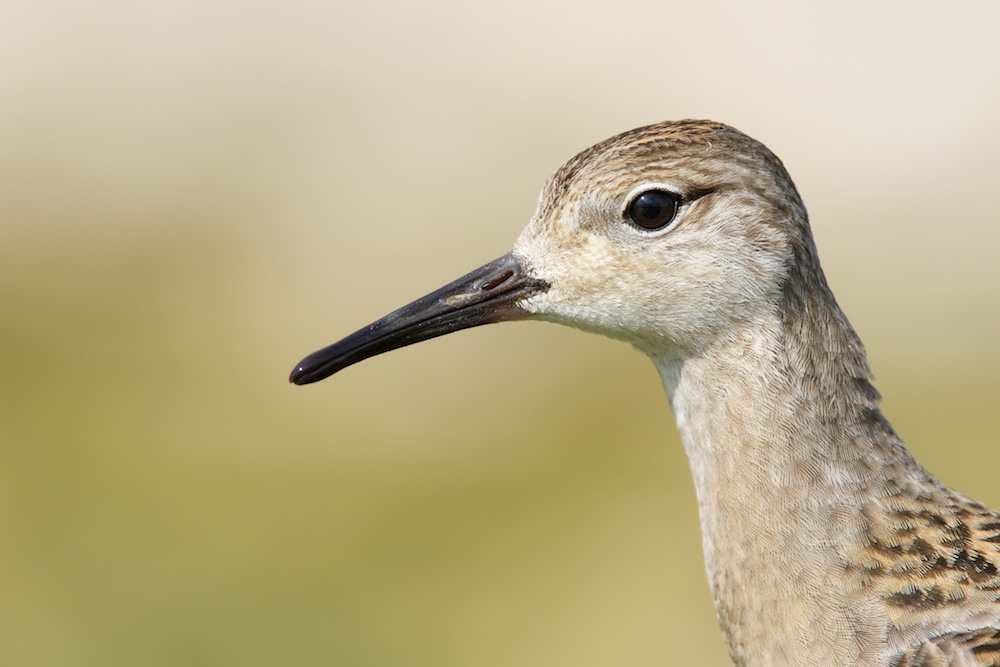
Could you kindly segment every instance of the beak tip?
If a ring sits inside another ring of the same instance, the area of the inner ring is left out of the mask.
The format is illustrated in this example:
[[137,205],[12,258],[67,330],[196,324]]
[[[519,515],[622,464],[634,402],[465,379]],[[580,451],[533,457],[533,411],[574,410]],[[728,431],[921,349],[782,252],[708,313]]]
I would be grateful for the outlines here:
[[308,380],[305,378],[306,374],[306,370],[302,364],[296,366],[289,376],[289,382],[296,385],[308,384]]
[[313,358],[325,354],[326,348],[305,358],[297,364],[289,376],[289,382],[296,385],[300,386],[314,383],[324,379],[342,369],[345,365],[339,365],[324,358],[318,359]]

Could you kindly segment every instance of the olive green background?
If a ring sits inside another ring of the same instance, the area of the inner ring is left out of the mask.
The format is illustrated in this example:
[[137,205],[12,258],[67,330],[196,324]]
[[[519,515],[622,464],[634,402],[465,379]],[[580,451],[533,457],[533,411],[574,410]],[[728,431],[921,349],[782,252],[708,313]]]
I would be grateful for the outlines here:
[[629,346],[552,325],[522,322],[470,330],[370,360],[316,386],[290,387],[285,378],[299,358],[506,251],[532,213],[543,178],[574,153],[616,132],[663,119],[706,117],[728,122],[764,141],[784,160],[808,204],[829,280],[869,348],[887,414],[921,460],[946,481],[997,507],[1000,287],[996,194],[1000,180],[1000,6],[995,2],[704,2],[430,2],[335,3],[142,2],[44,3],[22,0],[0,6],[0,663],[51,667],[197,665],[497,666],[727,665],[702,570],[695,502],[669,409],[653,367]]

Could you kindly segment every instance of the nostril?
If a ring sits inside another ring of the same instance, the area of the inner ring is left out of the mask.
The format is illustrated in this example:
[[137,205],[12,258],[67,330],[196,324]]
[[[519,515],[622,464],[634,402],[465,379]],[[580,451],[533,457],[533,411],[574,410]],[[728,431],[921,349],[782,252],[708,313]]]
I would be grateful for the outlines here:
[[483,284],[482,289],[485,291],[493,290],[501,285],[511,278],[514,274],[512,270],[508,270],[499,276]]

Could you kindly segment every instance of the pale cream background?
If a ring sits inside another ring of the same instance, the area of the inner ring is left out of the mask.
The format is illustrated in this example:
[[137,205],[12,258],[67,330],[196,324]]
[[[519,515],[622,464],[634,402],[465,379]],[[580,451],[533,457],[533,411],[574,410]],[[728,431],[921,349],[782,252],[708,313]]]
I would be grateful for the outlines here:
[[663,119],[706,117],[731,123],[765,142],[783,158],[806,199],[831,284],[869,347],[889,416],[920,458],[945,480],[998,507],[1000,326],[997,192],[1000,187],[1000,3],[982,2],[604,2],[240,3],[21,2],[0,5],[0,638],[0,665],[172,665],[518,666],[726,665],[701,567],[694,494],[653,366],[627,346],[551,325],[512,324],[469,331],[380,357],[313,387],[293,388],[284,380],[298,358],[505,251],[531,214],[544,177],[575,152],[618,131]]

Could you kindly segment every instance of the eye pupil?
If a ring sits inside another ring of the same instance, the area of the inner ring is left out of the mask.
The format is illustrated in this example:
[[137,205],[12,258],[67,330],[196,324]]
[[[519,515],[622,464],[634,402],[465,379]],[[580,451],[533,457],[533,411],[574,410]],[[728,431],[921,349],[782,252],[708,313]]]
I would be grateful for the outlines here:
[[643,193],[633,201],[628,210],[628,217],[635,225],[648,230],[656,230],[664,228],[675,218],[679,207],[679,197],[673,193],[662,190],[650,190]]

